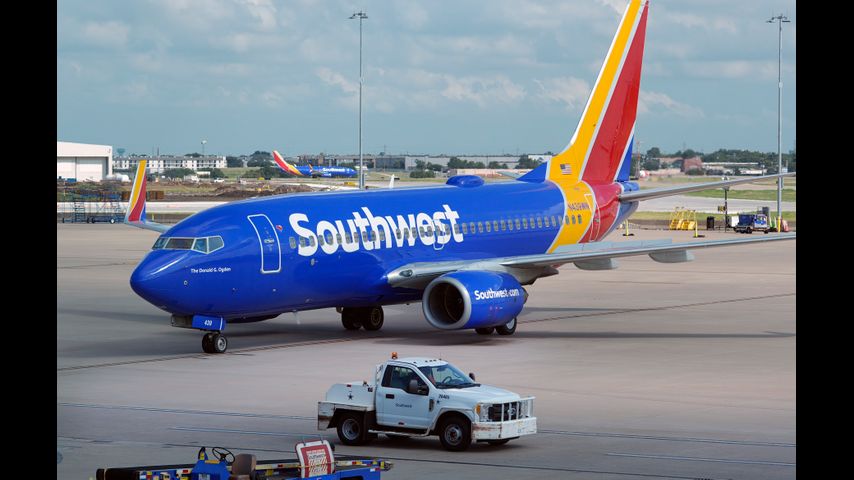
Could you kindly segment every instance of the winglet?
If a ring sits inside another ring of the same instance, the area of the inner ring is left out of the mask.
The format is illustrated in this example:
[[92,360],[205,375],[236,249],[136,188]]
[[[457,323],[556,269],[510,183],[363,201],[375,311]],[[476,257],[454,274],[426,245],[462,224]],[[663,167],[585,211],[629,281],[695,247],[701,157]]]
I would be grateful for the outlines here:
[[139,160],[138,168],[134,180],[125,217],[125,223],[140,222],[145,222],[146,217],[145,213],[146,201],[146,168],[147,160]]
[[285,161],[282,155],[274,149],[273,151],[273,157],[275,162],[280,169],[289,174],[297,176],[304,176],[298,169],[289,163]]

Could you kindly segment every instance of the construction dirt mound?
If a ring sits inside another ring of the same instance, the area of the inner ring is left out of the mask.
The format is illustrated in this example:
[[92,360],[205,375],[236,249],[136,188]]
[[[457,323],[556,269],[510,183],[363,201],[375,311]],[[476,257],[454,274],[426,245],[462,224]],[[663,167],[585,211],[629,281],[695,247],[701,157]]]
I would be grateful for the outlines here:
[[209,195],[218,198],[228,199],[245,198],[265,196],[314,191],[312,188],[302,185],[282,185],[274,187],[269,186],[249,188],[242,188],[238,186],[229,185],[225,185],[216,189],[213,193]]

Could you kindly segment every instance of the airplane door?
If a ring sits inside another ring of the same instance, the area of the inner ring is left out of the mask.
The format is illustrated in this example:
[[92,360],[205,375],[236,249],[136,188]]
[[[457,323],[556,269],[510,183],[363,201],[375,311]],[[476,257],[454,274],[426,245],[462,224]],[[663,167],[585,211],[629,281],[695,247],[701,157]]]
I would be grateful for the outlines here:
[[[447,242],[451,240],[449,236],[445,237],[440,228],[444,229],[450,225],[443,222],[433,222],[433,233],[434,239],[433,246],[434,250],[442,250]],[[440,243],[440,239],[445,240],[445,243]]]
[[601,220],[599,210],[595,198],[592,194],[588,193],[584,195],[587,202],[590,207],[592,216],[591,223],[589,230],[590,234],[588,238],[592,241],[597,240],[599,233],[601,224]]
[[266,274],[281,272],[281,257],[279,240],[275,229],[272,223],[266,215],[262,214],[255,214],[247,217],[255,230],[260,244],[261,264],[261,273]]

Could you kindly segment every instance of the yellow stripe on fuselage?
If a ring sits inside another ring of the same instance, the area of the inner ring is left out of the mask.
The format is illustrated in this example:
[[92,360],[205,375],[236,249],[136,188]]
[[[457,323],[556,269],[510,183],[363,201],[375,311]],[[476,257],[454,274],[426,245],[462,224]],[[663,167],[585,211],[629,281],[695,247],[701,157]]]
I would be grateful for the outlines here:
[[[572,186],[561,188],[565,198],[564,213],[561,223],[561,228],[547,253],[553,253],[559,246],[577,244],[589,229],[596,207],[596,200],[592,189],[586,182],[579,182]],[[570,221],[567,226],[566,219],[569,215]],[[572,222],[574,216],[576,223]]]
[[[630,45],[631,35],[640,13],[642,4],[642,0],[632,0],[626,11],[607,57],[604,65],[570,145],[563,152],[551,158],[547,178],[557,183],[565,189],[579,181],[583,173],[582,169],[595,133],[597,124],[600,120],[607,105],[607,101],[613,85],[618,78],[622,59]],[[566,167],[562,168],[561,165],[569,165],[569,174]]]

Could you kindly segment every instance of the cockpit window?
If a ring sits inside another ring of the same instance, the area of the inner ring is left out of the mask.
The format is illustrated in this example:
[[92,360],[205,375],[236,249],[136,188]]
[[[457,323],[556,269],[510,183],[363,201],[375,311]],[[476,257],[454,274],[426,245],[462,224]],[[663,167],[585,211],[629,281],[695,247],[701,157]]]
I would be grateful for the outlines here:
[[214,236],[212,237],[208,237],[208,253],[213,252],[221,248],[223,248],[224,244],[223,239],[219,236]]
[[191,249],[195,239],[191,238],[169,238],[164,248],[169,249],[183,250],[187,250]]
[[179,250],[191,250],[207,254],[224,247],[224,242],[220,236],[213,236],[211,237],[187,238],[171,237],[173,238],[163,237],[158,238],[152,248],[154,250],[160,249]]
[[192,249],[199,252],[203,253],[207,253],[208,247],[208,238],[197,238],[194,243]]

